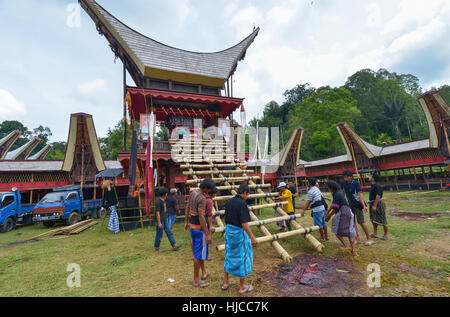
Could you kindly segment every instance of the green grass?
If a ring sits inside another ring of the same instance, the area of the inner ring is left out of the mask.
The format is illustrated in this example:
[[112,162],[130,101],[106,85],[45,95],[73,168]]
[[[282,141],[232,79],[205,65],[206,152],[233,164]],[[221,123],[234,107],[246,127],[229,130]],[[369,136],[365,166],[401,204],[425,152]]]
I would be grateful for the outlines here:
[[[0,296],[190,296],[236,296],[238,280],[232,279],[234,284],[229,292],[222,292],[220,288],[223,271],[223,254],[216,251],[215,246],[223,243],[222,235],[216,235],[211,250],[212,261],[205,264],[212,274],[209,288],[199,289],[191,287],[193,274],[189,234],[183,231],[183,224],[177,224],[174,231],[177,242],[184,244],[179,252],[171,252],[167,237],[163,238],[162,247],[166,252],[155,254],[153,248],[155,233],[154,227],[113,235],[100,221],[99,225],[92,227],[79,235],[19,245],[8,246],[9,244],[25,240],[47,231],[42,225],[19,228],[12,232],[0,235]],[[391,236],[388,242],[379,241],[372,247],[358,246],[360,257],[355,259],[340,250],[338,240],[330,234],[331,239],[322,254],[326,257],[348,257],[364,275],[368,263],[380,263],[382,270],[382,288],[368,291],[365,287],[357,291],[364,295],[387,296],[449,296],[450,217],[446,215],[418,221],[410,221],[391,215],[396,211],[422,212],[445,211],[449,209],[450,193],[411,194],[386,193],[386,199]],[[269,244],[264,244],[255,249],[255,263],[254,272],[249,279],[257,291],[251,296],[277,296],[277,289],[257,273],[263,271],[276,271],[282,262]],[[292,237],[279,242],[292,257],[317,254],[303,237]],[[80,264],[82,272],[82,287],[74,289],[67,288],[66,281],[69,274],[66,270],[69,263]],[[313,222],[308,213],[306,217],[298,221],[304,226],[311,226]],[[264,210],[260,218],[273,218],[273,210]],[[278,232],[277,224],[268,224],[267,228],[273,233]],[[261,236],[257,228],[253,228],[256,235]],[[168,283],[169,278],[175,279],[175,283]]]

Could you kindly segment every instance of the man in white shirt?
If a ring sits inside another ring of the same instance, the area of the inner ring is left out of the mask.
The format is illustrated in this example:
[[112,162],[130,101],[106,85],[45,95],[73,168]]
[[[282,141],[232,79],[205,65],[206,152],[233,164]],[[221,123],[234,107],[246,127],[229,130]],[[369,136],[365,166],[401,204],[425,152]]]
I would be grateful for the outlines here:
[[328,241],[327,228],[325,220],[326,209],[323,197],[321,192],[317,185],[317,179],[312,178],[307,180],[310,187],[307,196],[307,203],[302,212],[302,218],[305,214],[307,209],[311,207],[313,219],[314,219],[314,225],[320,227],[319,231],[321,236],[321,241]]

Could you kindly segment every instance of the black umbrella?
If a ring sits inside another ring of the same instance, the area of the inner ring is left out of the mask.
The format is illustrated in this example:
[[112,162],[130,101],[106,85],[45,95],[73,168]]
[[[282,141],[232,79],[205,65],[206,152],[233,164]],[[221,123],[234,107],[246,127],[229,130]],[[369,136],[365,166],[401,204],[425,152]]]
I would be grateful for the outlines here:
[[108,169],[96,175],[96,178],[116,178],[124,172],[122,169]]

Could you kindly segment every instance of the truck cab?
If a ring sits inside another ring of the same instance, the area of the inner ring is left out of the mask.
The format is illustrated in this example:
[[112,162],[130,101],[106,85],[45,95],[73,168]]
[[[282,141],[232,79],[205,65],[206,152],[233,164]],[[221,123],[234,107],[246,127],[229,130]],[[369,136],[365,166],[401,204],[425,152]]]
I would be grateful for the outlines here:
[[33,222],[43,222],[44,226],[49,227],[53,227],[58,222],[65,221],[67,225],[73,225],[86,218],[87,216],[96,217],[99,208],[101,208],[102,200],[97,200],[88,202],[84,200],[83,193],[80,186],[69,186],[56,189],[52,192],[47,194],[35,207],[33,213]]
[[32,223],[32,216],[34,205],[21,205],[21,195],[20,191],[16,187],[10,192],[0,192],[0,228],[1,232],[8,232],[14,229],[18,223],[27,225]]

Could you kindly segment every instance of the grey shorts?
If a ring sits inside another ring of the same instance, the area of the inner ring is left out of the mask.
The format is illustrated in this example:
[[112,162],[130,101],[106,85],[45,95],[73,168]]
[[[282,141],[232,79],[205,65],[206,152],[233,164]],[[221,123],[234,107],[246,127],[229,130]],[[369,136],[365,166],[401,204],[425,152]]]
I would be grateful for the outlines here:
[[362,209],[354,208],[352,207],[351,209],[354,215],[355,215],[356,221],[358,224],[362,224],[365,223],[364,213]]

